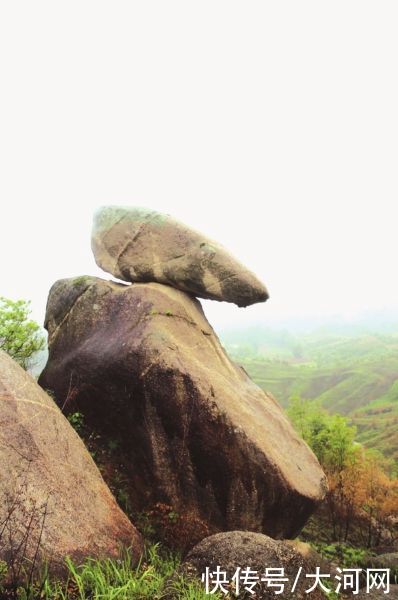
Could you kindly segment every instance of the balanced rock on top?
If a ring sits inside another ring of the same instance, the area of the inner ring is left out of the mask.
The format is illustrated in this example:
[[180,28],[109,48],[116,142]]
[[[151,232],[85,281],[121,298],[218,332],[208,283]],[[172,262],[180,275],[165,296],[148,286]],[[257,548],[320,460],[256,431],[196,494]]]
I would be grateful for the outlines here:
[[162,283],[203,298],[231,302],[241,307],[268,300],[268,291],[255,275],[241,264],[220,245],[170,217],[148,209],[110,206],[99,209],[95,216],[92,237],[92,248],[97,265],[121,280],[132,282],[155,282]]

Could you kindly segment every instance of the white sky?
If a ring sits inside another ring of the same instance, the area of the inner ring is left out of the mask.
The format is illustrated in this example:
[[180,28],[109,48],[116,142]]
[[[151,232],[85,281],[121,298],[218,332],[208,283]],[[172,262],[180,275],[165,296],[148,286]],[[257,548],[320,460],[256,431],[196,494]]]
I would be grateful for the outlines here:
[[265,304],[243,310],[224,304],[206,302],[207,313],[214,325],[259,319],[265,322],[289,316],[347,314],[398,306],[397,259],[398,139],[398,5],[397,1],[230,1],[77,1],[0,2],[0,271],[2,296],[31,298],[36,319],[42,320],[48,288],[57,278],[98,273],[90,248],[91,215],[96,205],[125,204],[146,206],[172,214],[223,244],[266,282],[272,298]]

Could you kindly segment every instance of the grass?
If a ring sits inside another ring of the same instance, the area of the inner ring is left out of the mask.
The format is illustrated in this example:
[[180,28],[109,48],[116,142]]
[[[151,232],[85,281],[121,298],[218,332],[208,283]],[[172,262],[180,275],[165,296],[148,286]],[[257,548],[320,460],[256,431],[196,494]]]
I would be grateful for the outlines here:
[[343,568],[349,568],[362,567],[364,560],[369,554],[369,549],[354,546],[344,543],[339,543],[334,543],[329,544],[319,543],[313,543],[314,548],[328,561],[332,561]]
[[[0,587],[0,599],[33,600],[133,600],[146,598],[155,600],[168,599],[205,600],[206,596],[204,588],[200,581],[189,578],[179,573],[180,557],[163,549],[156,543],[147,548],[141,561],[137,566],[133,566],[128,552],[124,552],[119,560],[105,560],[87,559],[82,565],[77,565],[70,560],[66,558],[67,578],[63,581],[50,578],[45,578],[43,582],[27,589],[21,588],[13,592],[8,592]],[[220,596],[215,595],[216,600]]]

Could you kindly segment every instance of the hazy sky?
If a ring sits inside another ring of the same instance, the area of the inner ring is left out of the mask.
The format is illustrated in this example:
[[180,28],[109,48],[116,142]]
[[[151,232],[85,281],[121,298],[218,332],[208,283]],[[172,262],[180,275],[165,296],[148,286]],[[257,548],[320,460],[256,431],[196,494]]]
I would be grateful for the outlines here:
[[214,324],[259,319],[265,322],[288,316],[354,314],[371,308],[398,307],[397,258],[398,143],[398,5],[397,1],[301,1],[255,2],[185,1],[43,2],[0,2],[0,216],[1,295],[32,299],[35,318],[42,320],[48,289],[57,278],[98,273],[90,248],[91,213],[101,204],[126,204],[150,207],[172,214],[225,245],[266,282],[272,298],[265,304],[246,309],[206,301],[206,311]]

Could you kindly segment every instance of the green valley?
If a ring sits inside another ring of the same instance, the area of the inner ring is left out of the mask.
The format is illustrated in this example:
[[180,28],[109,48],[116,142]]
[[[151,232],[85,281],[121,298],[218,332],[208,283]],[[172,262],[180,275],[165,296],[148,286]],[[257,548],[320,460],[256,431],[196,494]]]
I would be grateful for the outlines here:
[[330,412],[346,415],[357,428],[357,440],[366,446],[380,450],[386,456],[398,461],[398,328],[391,324],[389,331],[373,332],[364,328],[342,328],[338,331],[326,328],[310,333],[295,333],[273,330],[259,327],[242,331],[225,331],[222,340],[228,352],[248,373],[260,387],[273,394],[283,406],[287,407],[290,397],[298,395],[303,398],[316,401]]

